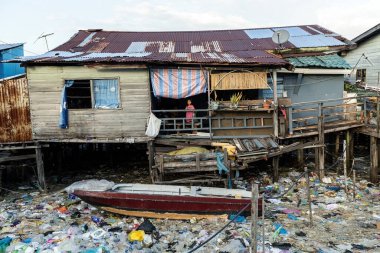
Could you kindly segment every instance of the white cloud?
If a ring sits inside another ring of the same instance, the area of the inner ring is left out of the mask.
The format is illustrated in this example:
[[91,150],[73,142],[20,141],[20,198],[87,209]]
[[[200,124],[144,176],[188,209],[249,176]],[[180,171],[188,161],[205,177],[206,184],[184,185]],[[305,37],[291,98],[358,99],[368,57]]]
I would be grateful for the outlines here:
[[316,14],[318,18],[320,25],[325,27],[331,30],[339,33],[349,39],[353,38],[379,23],[380,1],[376,0],[371,0],[366,2],[362,1],[355,1],[346,4],[348,5],[337,4],[333,2],[328,6],[324,5],[318,10],[316,10]]

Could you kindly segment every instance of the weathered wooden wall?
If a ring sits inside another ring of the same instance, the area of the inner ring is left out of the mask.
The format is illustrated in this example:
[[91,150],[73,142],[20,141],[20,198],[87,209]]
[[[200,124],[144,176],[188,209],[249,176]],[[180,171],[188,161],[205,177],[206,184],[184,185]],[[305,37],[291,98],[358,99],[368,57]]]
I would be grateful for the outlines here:
[[27,81],[25,77],[9,79],[0,82],[0,143],[30,141],[32,138],[31,124],[29,108],[29,98],[28,94]]
[[[366,69],[366,81],[367,85],[371,87],[380,88],[380,49],[379,51],[380,45],[380,35],[377,35],[359,44],[357,48],[348,52],[344,58],[353,68],[357,63],[356,69]],[[352,82],[356,81],[355,71],[350,78]],[[363,53],[368,57],[368,61],[362,57],[359,63],[358,62]]]
[[[134,69],[111,67],[61,66],[28,66],[27,73],[29,86],[33,139],[41,139],[50,140],[54,139],[63,140],[88,140],[93,138],[111,140],[128,139],[137,142],[143,142],[147,140],[145,136],[145,130],[150,111],[150,100],[149,75],[147,69]],[[58,128],[60,113],[61,94],[64,83],[64,80],[77,79],[95,79],[98,78],[119,78],[120,82],[121,109],[81,109],[69,110],[69,129],[62,129]]]

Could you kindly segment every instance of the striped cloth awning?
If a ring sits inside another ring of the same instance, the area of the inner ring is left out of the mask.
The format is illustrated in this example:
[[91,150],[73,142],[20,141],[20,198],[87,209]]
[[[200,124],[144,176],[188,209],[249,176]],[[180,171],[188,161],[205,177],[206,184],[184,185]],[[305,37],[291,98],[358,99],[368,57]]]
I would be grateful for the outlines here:
[[189,97],[202,93],[206,93],[207,89],[207,72],[199,69],[175,69],[162,68],[158,69],[150,69],[151,79],[151,83],[153,88],[154,96],[156,97],[160,97],[178,99]]

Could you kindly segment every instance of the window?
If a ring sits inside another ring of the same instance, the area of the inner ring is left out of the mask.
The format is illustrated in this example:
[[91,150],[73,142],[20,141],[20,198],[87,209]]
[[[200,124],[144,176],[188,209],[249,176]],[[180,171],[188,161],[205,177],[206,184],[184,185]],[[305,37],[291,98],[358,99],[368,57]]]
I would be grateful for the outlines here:
[[67,109],[89,109],[93,108],[98,109],[115,109],[120,108],[119,85],[117,79],[94,79],[92,80],[66,80],[65,83],[66,97],[67,105]]
[[67,108],[70,109],[83,109],[92,108],[91,84],[91,80],[74,80],[74,81],[70,87],[66,87],[67,104]]
[[365,83],[366,81],[366,69],[357,69],[356,74],[356,81],[358,82]]

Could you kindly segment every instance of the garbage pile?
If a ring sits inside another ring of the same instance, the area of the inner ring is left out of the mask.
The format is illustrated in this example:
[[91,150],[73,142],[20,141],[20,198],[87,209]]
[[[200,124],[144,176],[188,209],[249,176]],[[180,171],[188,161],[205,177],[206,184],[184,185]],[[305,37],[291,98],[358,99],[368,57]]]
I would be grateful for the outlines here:
[[[11,193],[6,195],[0,206],[0,252],[82,252],[89,253],[112,252],[188,252],[200,245],[226,224],[229,220],[217,219],[202,220],[192,219],[183,221],[159,219],[146,219],[135,217],[126,217],[104,212],[83,202],[70,191],[65,191],[49,194],[44,194],[29,190],[22,193]],[[259,252],[263,252],[263,234],[265,245],[265,252],[380,252],[380,188],[364,180],[358,181],[354,192],[352,179],[345,182],[343,177],[325,177],[320,180],[316,175],[311,176],[312,224],[310,224],[306,177],[297,172],[291,172],[276,183],[272,183],[266,174],[257,179],[263,183],[260,188],[265,197],[265,208],[264,223],[260,216],[257,239]],[[235,221],[196,252],[248,252],[251,244],[251,217],[236,217]],[[248,184],[240,183],[241,187]],[[229,214],[230,219],[235,214]]]

